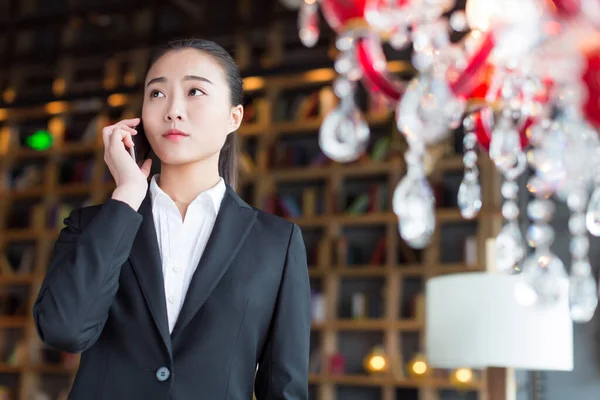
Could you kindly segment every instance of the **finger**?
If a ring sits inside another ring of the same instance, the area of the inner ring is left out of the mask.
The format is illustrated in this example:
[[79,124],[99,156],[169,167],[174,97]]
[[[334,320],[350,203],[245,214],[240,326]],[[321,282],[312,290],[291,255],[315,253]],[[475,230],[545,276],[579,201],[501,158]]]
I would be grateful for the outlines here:
[[135,129],[123,124],[119,123],[120,124],[115,125],[114,129],[121,129],[126,131],[132,134],[133,135],[137,134],[137,132]]
[[123,124],[127,126],[132,128],[136,126],[140,123],[140,118],[138,117],[135,118],[120,120],[118,124]]
[[107,148],[109,147],[110,137],[110,136],[112,132],[112,126],[107,126],[102,129],[102,136],[104,147]]
[[152,160],[153,159],[146,159],[142,164],[140,168],[141,172],[143,173],[146,178],[148,178],[151,170]]
[[113,132],[117,129],[122,129],[126,130],[132,134],[132,135],[136,135],[137,131],[134,129],[125,125],[118,123],[117,124],[111,125],[103,128],[102,131],[102,135],[104,146],[106,149],[108,147],[110,142],[110,138]]
[[130,137],[130,133],[124,130],[119,127],[115,127],[114,131],[111,133],[110,138],[110,147],[122,146],[121,142],[127,145],[127,137],[131,138]]

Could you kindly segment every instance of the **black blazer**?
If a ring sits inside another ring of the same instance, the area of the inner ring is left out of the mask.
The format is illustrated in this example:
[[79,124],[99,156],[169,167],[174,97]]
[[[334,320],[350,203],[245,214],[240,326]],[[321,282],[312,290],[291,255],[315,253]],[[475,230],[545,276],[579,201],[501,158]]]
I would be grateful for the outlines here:
[[44,343],[64,351],[82,353],[80,365],[69,398],[75,400],[251,400],[254,388],[257,399],[308,399],[308,370],[310,327],[310,293],[305,246],[299,226],[249,206],[228,186],[211,236],[193,277],[182,309],[173,332],[169,334],[160,257],[148,194],[137,212],[125,203],[110,198],[106,203],[76,210],[68,217],[56,243],[48,271],[33,309],[37,330]]

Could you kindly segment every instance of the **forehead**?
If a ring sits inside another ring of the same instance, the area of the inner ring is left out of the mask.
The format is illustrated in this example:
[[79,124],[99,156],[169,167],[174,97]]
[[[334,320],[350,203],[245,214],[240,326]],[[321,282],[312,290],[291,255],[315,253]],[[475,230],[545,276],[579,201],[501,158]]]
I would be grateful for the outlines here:
[[180,50],[173,50],[169,51],[158,59],[152,66],[148,72],[146,79],[146,83],[151,79],[159,77],[164,77],[168,80],[178,80],[189,75],[201,76],[211,80],[214,84],[224,83],[224,75],[221,67],[217,61],[210,55],[195,49],[182,49]]

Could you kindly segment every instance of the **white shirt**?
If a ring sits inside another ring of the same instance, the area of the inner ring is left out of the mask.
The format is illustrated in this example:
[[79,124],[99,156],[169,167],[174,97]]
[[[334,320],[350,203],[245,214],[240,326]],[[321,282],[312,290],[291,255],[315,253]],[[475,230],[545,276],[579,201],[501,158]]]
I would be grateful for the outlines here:
[[189,206],[183,221],[180,212],[174,202],[157,184],[158,173],[152,177],[150,184],[152,211],[162,263],[162,267],[169,328],[172,332],[183,304],[190,282],[199,262],[213,228],[226,188],[223,178],[215,186],[199,195]]

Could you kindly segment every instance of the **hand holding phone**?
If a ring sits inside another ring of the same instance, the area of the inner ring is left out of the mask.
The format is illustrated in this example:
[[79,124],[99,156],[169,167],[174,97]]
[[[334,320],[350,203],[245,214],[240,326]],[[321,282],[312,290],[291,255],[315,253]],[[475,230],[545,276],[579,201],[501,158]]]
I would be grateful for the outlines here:
[[113,125],[103,128],[102,133],[105,150],[104,157],[106,163],[117,185],[112,197],[114,199],[120,200],[125,202],[137,210],[146,194],[148,184],[147,180],[150,172],[151,164],[151,159],[146,159],[139,167],[135,160],[135,147],[133,139],[139,133],[133,128],[141,122],[139,118],[121,120]]

